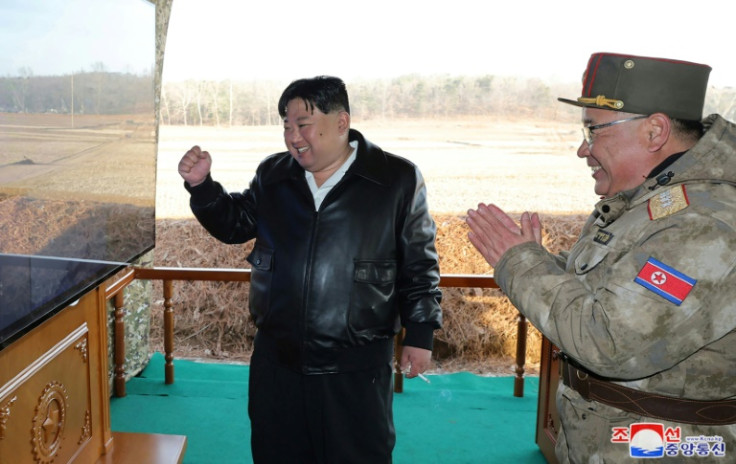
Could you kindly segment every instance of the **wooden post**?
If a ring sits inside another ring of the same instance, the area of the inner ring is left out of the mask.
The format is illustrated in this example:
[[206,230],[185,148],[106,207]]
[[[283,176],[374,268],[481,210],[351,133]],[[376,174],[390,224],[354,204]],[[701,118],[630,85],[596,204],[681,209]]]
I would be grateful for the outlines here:
[[173,280],[163,280],[164,304],[164,340],[165,362],[165,384],[174,384],[174,371],[173,358],[174,342],[173,338],[174,316],[172,307],[173,285]]
[[516,363],[516,369],[515,367],[516,376],[514,382],[514,397],[523,397],[524,393],[524,372],[526,351],[527,331],[527,322],[525,316],[519,313],[517,321],[517,340]]
[[126,397],[125,372],[125,330],[124,315],[125,315],[123,290],[122,289],[114,295],[114,360],[115,364],[114,371],[114,393],[116,397]]

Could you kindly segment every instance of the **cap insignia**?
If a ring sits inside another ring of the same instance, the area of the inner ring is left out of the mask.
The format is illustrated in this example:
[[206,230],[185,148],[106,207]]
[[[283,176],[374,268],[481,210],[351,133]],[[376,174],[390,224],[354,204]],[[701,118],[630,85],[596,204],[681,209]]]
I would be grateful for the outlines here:
[[577,101],[584,104],[593,104],[600,107],[606,106],[615,109],[620,109],[624,107],[624,102],[620,100],[607,98],[603,95],[599,95],[593,98],[583,97],[578,97]]

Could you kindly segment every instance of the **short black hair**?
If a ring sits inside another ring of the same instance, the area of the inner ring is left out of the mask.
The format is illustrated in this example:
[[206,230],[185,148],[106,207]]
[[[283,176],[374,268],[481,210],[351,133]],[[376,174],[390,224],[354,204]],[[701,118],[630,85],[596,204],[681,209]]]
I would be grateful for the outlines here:
[[687,120],[674,118],[670,118],[675,133],[681,137],[696,142],[701,138],[705,131],[702,122],[697,120]]
[[350,111],[348,96],[345,84],[340,78],[329,76],[316,76],[318,77],[301,79],[291,82],[283,92],[279,100],[278,107],[279,114],[283,119],[286,115],[286,108],[289,102],[294,99],[303,99],[310,111],[314,106],[325,114],[335,111],[346,111],[349,115]]

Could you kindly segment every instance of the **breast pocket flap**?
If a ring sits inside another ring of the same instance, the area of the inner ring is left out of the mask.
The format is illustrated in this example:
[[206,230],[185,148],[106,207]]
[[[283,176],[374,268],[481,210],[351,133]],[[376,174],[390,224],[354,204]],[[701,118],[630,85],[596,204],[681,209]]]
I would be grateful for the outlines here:
[[610,251],[608,248],[595,246],[585,250],[575,258],[575,271],[577,275],[585,274],[596,268],[603,261]]
[[396,263],[392,261],[357,261],[355,264],[354,278],[356,282],[373,283],[381,283],[394,282],[397,274]]

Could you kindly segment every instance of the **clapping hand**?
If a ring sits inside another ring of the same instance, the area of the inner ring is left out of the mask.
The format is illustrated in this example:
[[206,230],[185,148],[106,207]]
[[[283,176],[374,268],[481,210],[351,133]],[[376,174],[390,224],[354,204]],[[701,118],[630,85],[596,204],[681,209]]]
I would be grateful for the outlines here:
[[468,236],[471,242],[489,264],[494,268],[506,251],[515,246],[526,242],[535,241],[541,244],[541,224],[538,214],[526,212],[521,215],[520,226],[502,210],[493,204],[488,205],[481,203],[476,210],[469,210],[466,221],[470,228]]

